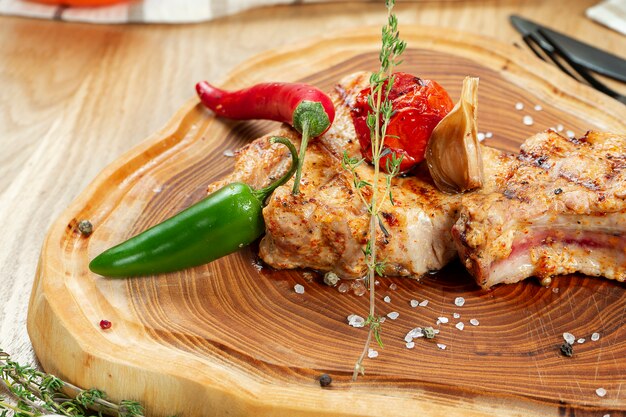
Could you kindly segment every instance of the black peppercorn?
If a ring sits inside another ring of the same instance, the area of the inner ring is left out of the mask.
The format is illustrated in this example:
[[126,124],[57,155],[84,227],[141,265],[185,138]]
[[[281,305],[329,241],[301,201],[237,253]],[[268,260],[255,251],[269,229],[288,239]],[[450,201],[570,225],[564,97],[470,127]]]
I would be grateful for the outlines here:
[[557,195],[561,194],[562,193],[562,189],[560,188],[558,188],[554,190],[554,194]]
[[81,220],[78,224],[78,229],[82,235],[87,236],[91,235],[93,231],[93,227],[92,223],[88,220]]
[[319,383],[321,387],[327,387],[332,383],[332,379],[330,375],[326,374],[322,374],[319,378]]
[[562,354],[563,356],[572,357],[573,355],[573,347],[570,343],[566,342],[560,346],[561,355]]

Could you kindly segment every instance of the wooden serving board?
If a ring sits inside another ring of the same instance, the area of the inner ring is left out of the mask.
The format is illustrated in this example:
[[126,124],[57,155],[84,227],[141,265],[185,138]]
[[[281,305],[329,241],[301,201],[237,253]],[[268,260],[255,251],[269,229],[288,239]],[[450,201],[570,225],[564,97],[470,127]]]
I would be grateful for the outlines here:
[[[105,169],[53,225],[44,244],[29,309],[28,330],[42,367],[82,387],[99,387],[115,399],[135,399],[145,404],[147,415],[210,416],[580,416],[626,415],[626,292],[623,284],[579,276],[558,277],[550,288],[542,288],[535,279],[483,292],[456,261],[439,273],[419,279],[380,279],[377,294],[379,312],[400,312],[398,320],[387,320],[383,327],[384,350],[374,346],[380,356],[365,361],[366,375],[351,383],[352,369],[365,340],[366,330],[348,326],[346,316],[367,313],[368,297],[326,286],[315,272],[275,271],[259,263],[254,246],[207,265],[177,273],[136,279],[107,279],[88,272],[88,261],[101,251],[169,217],[203,197],[207,185],[231,171],[234,159],[224,156],[224,151],[234,150],[277,126],[268,122],[232,122],[216,119],[193,99],[163,129]],[[485,143],[513,151],[523,139],[546,128],[561,125],[581,136],[588,128],[626,133],[626,107],[575,82],[533,57],[529,52],[472,35],[430,28],[402,27],[402,34],[409,44],[401,70],[439,81],[456,101],[464,75],[479,75],[479,131],[494,133]],[[288,49],[264,53],[237,68],[223,85],[231,89],[269,80],[303,80],[329,90],[339,78],[354,71],[376,69],[379,28],[366,28],[320,39]],[[403,336],[415,326],[435,326],[441,330],[434,340],[417,339],[414,349],[406,348]],[[587,340],[574,346],[574,357],[568,358],[558,354],[564,331]],[[77,233],[77,221],[89,218],[96,230],[88,239]],[[322,372],[332,375],[332,386],[322,389],[316,379]],[[426,307],[411,308],[411,299],[430,301]],[[105,331],[98,324],[102,318],[112,321],[112,328]],[[522,124],[524,114],[533,116],[533,126]],[[449,317],[449,324],[435,325],[439,316]],[[461,308],[453,303],[460,295],[467,300]],[[304,285],[304,294],[295,293],[294,284]],[[603,398],[596,394],[597,387],[607,390]],[[515,110],[516,102],[524,103],[524,111]],[[600,333],[600,340],[590,341],[593,332]],[[454,327],[460,321],[466,325],[462,331]]]

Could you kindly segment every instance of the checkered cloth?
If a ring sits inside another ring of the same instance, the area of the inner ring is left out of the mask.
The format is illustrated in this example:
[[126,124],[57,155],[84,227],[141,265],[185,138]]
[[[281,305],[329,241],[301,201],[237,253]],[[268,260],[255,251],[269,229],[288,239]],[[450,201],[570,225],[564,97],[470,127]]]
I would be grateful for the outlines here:
[[191,23],[205,21],[240,12],[252,8],[273,5],[311,3],[329,0],[138,0],[123,2],[109,6],[95,7],[80,7],[54,6],[23,0],[0,0],[0,14],[67,21],[107,24],[116,23]]

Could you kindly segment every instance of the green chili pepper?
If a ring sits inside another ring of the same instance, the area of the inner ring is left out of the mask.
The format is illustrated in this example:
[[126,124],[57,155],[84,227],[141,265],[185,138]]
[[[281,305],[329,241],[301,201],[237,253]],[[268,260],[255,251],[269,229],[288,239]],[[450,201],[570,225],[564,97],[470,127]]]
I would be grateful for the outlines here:
[[254,241],[264,233],[265,227],[262,212],[265,200],[276,188],[289,180],[296,170],[298,163],[297,151],[290,141],[281,137],[274,137],[269,140],[273,143],[278,142],[288,147],[292,158],[290,170],[274,183],[260,190],[255,190],[243,183],[232,183],[216,191],[197,203],[171,218],[116,246],[107,250],[92,260],[89,265],[91,271],[108,277],[120,277],[148,275],[174,271],[207,263],[238,250]]

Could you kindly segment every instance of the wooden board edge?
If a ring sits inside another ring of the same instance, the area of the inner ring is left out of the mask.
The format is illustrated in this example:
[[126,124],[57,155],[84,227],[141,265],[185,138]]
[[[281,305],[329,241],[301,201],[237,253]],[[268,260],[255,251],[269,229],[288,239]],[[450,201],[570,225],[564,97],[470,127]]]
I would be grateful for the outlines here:
[[[54,372],[60,372],[56,365],[64,355],[66,361],[74,361],[80,365],[112,362],[106,353],[107,343],[103,341],[100,352],[89,351],[77,341],[75,346],[62,346],[53,340],[41,345],[35,342],[39,326],[52,326],[55,335],[62,335],[64,326],[63,320],[75,319],[59,306],[65,305],[57,300],[55,305],[41,294],[44,277],[53,276],[58,271],[48,271],[40,265],[33,289],[28,319],[28,330],[36,352],[45,368]],[[78,199],[74,201],[52,227],[46,239],[42,252],[54,246],[69,224],[82,209],[93,193],[87,191],[95,189],[114,172],[124,165],[132,163],[134,158],[160,144],[164,138],[172,135],[181,122],[197,106],[197,99],[192,99],[178,111],[167,125],[136,147],[128,151],[99,174]],[[175,368],[170,368],[171,375],[176,377],[176,383],[162,386],[176,397],[184,398],[185,391],[200,390],[220,400],[215,403],[224,407],[224,412],[255,411],[255,415],[272,414],[277,413],[262,399],[274,394],[260,384],[249,381],[250,391],[234,397],[220,384],[226,376],[215,369],[215,376],[210,382],[219,388],[211,390],[191,379],[189,375]],[[556,414],[557,406],[542,404],[535,404],[524,399],[517,399],[520,410],[517,414],[507,406],[489,403],[489,398],[475,403],[467,403],[460,407],[458,403],[447,405],[438,403],[437,399],[424,394],[421,416],[498,416],[526,416]],[[333,391],[321,390],[313,384],[305,389],[310,395],[319,397],[315,406],[338,407],[345,401],[345,394],[334,399]],[[262,65],[280,56],[280,51],[274,51],[269,58],[261,56],[237,69],[224,83],[228,85],[244,82],[237,75],[256,65]],[[297,408],[292,399],[302,396],[303,391],[299,390],[283,402],[289,415],[312,415],[317,413],[318,408]],[[124,376],[140,383],[153,380],[156,374],[149,369],[134,369],[132,364],[127,364],[129,373]],[[581,93],[581,106],[588,102],[583,99],[590,95],[592,101],[603,104],[613,100],[601,97],[594,90]],[[386,410],[359,409],[351,404],[351,412],[344,415],[375,415]],[[74,374],[61,375],[80,384],[78,367]],[[415,411],[413,398],[406,404],[411,416]],[[106,379],[102,380],[96,375],[88,375],[90,381],[106,383]],[[355,388],[353,400],[358,403],[363,394]],[[610,115],[622,110],[609,103]],[[97,336],[97,332],[85,332],[84,340]],[[123,392],[111,391],[112,398],[121,399]],[[287,53],[294,53],[303,46],[296,46],[286,49]],[[460,46],[455,43],[444,46],[451,51]],[[409,36],[427,36],[419,29]],[[358,31],[350,33],[345,40],[350,44],[349,39],[358,35]],[[494,60],[502,63],[503,56],[496,54]],[[433,40],[432,47],[442,45]],[[171,405],[171,401],[165,401],[162,406]],[[437,403],[438,410],[433,409],[432,403]],[[504,66],[503,71],[510,71],[510,67]],[[389,396],[381,395],[381,401]],[[376,38],[367,31],[371,39]],[[269,64],[266,70],[272,72]],[[317,45],[312,40],[309,45]],[[290,391],[282,386],[281,390]]]

